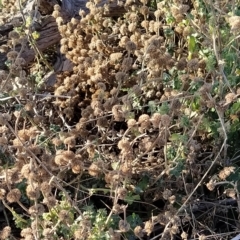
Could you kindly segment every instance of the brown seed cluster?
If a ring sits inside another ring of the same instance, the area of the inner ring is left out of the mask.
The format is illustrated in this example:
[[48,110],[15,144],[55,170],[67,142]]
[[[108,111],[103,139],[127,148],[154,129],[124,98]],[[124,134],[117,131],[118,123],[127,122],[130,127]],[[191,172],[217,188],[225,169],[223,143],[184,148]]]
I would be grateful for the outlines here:
[[[208,18],[200,16],[198,3],[189,4],[182,0],[161,1],[154,6],[147,0],[118,2],[119,8],[124,9],[123,13],[111,16],[111,3],[103,4],[98,0],[86,2],[88,12],[80,9],[79,14],[66,21],[63,8],[55,4],[52,15],[55,19],[61,36],[60,51],[72,64],[70,70],[58,74],[55,84],[49,89],[38,88],[39,72],[45,73],[47,67],[40,61],[37,70],[32,67],[26,68],[26,61],[21,56],[22,52],[18,48],[26,43],[26,37],[17,27],[8,33],[9,43],[0,50],[6,53],[9,71],[0,70],[0,82],[1,92],[0,117],[0,161],[1,165],[0,172],[0,200],[10,208],[18,204],[31,219],[31,224],[20,232],[23,239],[36,239],[39,233],[44,239],[52,239],[53,233],[58,239],[58,231],[69,229],[74,239],[98,239],[94,234],[99,223],[104,222],[104,226],[98,226],[98,230],[105,231],[111,239],[120,239],[131,231],[140,239],[151,238],[159,224],[166,227],[160,239],[170,239],[180,235],[184,239],[189,238],[188,233],[183,231],[181,222],[197,226],[191,216],[186,214],[198,198],[197,190],[186,204],[181,221],[177,213],[180,204],[184,203],[209,168],[214,157],[222,158],[222,153],[218,154],[219,146],[222,139],[219,128],[224,128],[224,133],[231,129],[232,119],[238,120],[238,112],[234,112],[239,99],[239,90],[231,85],[220,70],[227,64],[216,56],[216,63],[210,61],[218,46],[222,51],[221,45],[222,35],[215,39],[209,31]],[[127,207],[119,202],[132,202],[133,206],[154,206],[159,199],[163,202],[162,212],[146,219],[141,225],[132,227],[130,222],[126,217]],[[82,208],[83,204],[89,204],[89,196],[107,197],[111,214],[97,222],[92,213],[97,211]],[[215,190],[218,182],[227,180],[236,169],[230,165],[215,174],[215,178],[204,183],[214,196],[219,197]],[[236,42],[240,23],[239,16],[231,16],[226,23]],[[112,215],[124,215],[118,222],[117,229],[107,228],[112,219]],[[6,227],[0,231],[0,239],[11,238],[11,229]],[[221,194],[236,200],[237,192],[233,189],[227,189]],[[11,11],[15,11],[15,2],[2,0],[1,4]],[[222,115],[218,125],[213,124],[220,108]],[[26,197],[30,203],[25,207],[20,201]],[[19,27],[20,23],[16,21],[12,24]],[[239,74],[238,69],[234,69],[237,78]],[[230,113],[231,119],[228,123],[226,119]],[[202,235],[193,231],[194,237]],[[216,91],[219,83],[222,91]],[[20,188],[24,184],[25,192]],[[203,52],[198,50],[204,46]],[[236,59],[232,67],[237,64]]]

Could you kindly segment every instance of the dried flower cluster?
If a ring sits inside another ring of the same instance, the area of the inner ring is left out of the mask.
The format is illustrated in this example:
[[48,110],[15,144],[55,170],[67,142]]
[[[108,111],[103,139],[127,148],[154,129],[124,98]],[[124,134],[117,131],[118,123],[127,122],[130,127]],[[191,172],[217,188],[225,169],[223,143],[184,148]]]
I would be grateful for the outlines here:
[[[203,238],[204,223],[213,233],[217,228],[210,213],[221,211],[227,212],[231,207],[224,209],[216,205],[214,210],[200,204],[205,193],[211,196],[208,201],[216,202],[225,196],[237,201],[239,194],[234,182],[239,170],[231,161],[227,161],[227,154],[234,154],[230,144],[236,146],[233,135],[238,131],[239,123],[239,56],[222,47],[230,44],[234,50],[238,46],[239,16],[229,14],[228,23],[210,16],[212,12],[206,17],[199,1],[174,0],[155,2],[146,0],[117,2],[117,6],[124,11],[115,15],[112,11],[112,4],[95,0],[86,2],[87,11],[80,10],[78,15],[66,21],[62,7],[55,4],[52,14],[56,21],[60,36],[60,53],[73,63],[72,71],[59,73],[55,84],[50,90],[40,87],[34,67],[28,67],[17,46],[24,47],[27,42],[25,34],[17,28],[8,33],[9,43],[1,47],[1,51],[6,53],[9,71],[0,70],[0,199],[11,214],[17,214],[12,209],[19,205],[30,223],[14,216],[16,222],[22,224],[21,239],[107,239],[136,238],[143,239],[153,237],[161,229],[161,239],[183,238]],[[209,4],[209,9],[221,10],[225,17],[232,7],[218,2]],[[5,226],[0,230],[0,239],[10,239],[13,229]],[[2,0],[1,4],[10,12],[16,11],[15,2]],[[145,221],[140,221],[135,211],[142,208],[147,211],[139,216]],[[224,25],[220,31],[214,31],[213,22]],[[47,70],[40,60],[37,69]],[[225,39],[229,33],[234,37],[230,42]],[[234,59],[229,65],[224,58]],[[103,203],[105,209],[95,209]],[[224,139],[229,132],[229,143]],[[228,183],[225,189],[218,187]],[[19,21],[13,24],[19,28]],[[209,213],[206,219],[206,208]]]

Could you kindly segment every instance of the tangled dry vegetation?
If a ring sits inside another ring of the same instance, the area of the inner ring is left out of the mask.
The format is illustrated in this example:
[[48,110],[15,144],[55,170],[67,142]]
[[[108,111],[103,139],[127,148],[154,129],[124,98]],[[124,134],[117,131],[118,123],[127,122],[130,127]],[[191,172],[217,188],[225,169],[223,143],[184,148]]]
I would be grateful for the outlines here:
[[[1,167],[0,172],[1,226],[0,239],[78,239],[83,240],[152,239],[230,239],[238,234],[240,209],[239,200],[239,150],[240,78],[240,1],[171,0],[155,2],[146,0],[117,2],[122,11],[112,14],[109,10],[109,4],[101,4],[100,0],[86,2],[87,11],[80,10],[79,15],[66,21],[59,5],[55,5],[52,15],[56,20],[61,37],[60,52],[75,65],[71,71],[59,73],[53,87],[41,80],[49,67],[51,57],[46,51],[28,67],[15,46],[30,44],[36,49],[38,33],[29,28],[32,21],[14,22],[15,29],[9,34],[8,44],[0,49],[7,52],[7,70],[0,70],[0,153]],[[2,0],[2,12],[9,13],[15,10],[9,2]]]

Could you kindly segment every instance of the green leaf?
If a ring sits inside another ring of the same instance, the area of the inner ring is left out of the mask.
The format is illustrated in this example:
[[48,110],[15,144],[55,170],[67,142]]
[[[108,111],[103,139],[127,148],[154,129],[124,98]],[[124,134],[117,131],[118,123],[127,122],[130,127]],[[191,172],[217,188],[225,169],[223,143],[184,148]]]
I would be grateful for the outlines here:
[[205,58],[206,64],[206,68],[208,72],[209,72],[215,69],[216,63],[217,63],[216,58],[214,55],[210,55]]
[[155,101],[149,101],[148,104],[148,108],[149,106],[148,111],[149,112],[152,114],[155,112],[156,112],[157,108]]
[[235,103],[234,103],[230,109],[230,113],[233,114],[238,114],[240,111],[240,101],[239,101]]
[[170,175],[172,175],[176,177],[182,176],[181,175],[181,174],[185,167],[184,161],[183,159],[179,161],[175,168],[170,171]]
[[193,36],[189,36],[188,39],[188,48],[191,53],[193,53],[196,49],[196,38]]
[[140,218],[138,214],[132,213],[133,214],[127,217],[127,221],[130,225],[133,230],[136,226],[139,226],[143,223],[141,218]]
[[180,119],[180,126],[185,127],[190,127],[191,123],[190,125],[189,117],[185,115],[183,115]]
[[136,186],[134,188],[134,193],[139,194],[143,193],[147,188],[149,185],[149,177],[147,176],[143,176]]
[[14,222],[15,220],[16,227],[17,227],[21,229],[23,229],[29,226],[29,222],[21,217],[21,215],[16,213],[13,209],[11,212],[13,216]]
[[169,106],[168,103],[165,102],[163,103],[162,104],[158,109],[158,112],[161,114],[168,114],[170,109],[169,110]]
[[173,133],[173,135],[172,133],[169,139],[169,140],[179,142],[186,142],[188,139],[189,138],[185,135],[184,135],[177,133]]
[[124,202],[125,201],[130,205],[136,200],[140,200],[140,196],[138,195],[134,195],[130,194],[124,198]]
[[[237,188],[239,192],[240,190],[240,186],[239,182],[240,176],[240,167],[239,169],[238,165],[235,164],[233,165],[235,168],[231,174],[226,178],[227,181],[235,183],[237,182]],[[229,187],[232,187],[230,184]]]
[[59,125],[51,124],[50,125],[50,130],[56,133],[56,132],[60,132],[61,130],[61,129]]

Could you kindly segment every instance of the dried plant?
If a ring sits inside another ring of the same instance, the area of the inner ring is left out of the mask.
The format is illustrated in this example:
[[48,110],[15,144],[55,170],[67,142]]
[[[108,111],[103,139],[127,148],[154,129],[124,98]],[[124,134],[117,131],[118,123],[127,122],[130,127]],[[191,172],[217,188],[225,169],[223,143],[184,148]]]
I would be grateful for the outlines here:
[[[15,27],[8,35],[8,44],[1,47],[1,51],[7,51],[7,70],[0,70],[0,199],[4,207],[4,215],[8,225],[1,226],[0,239],[15,239],[16,227],[21,239],[162,239],[202,239],[206,238],[227,239],[235,235],[238,229],[239,205],[239,145],[237,141],[239,133],[240,92],[239,45],[239,8],[236,1],[186,1],[182,0],[156,1],[117,1],[118,7],[125,10],[119,14],[111,12],[111,3],[90,0],[85,4],[88,11],[80,10],[78,16],[66,20],[60,5],[55,5],[52,13],[61,36],[60,53],[73,63],[73,70],[59,73],[53,87],[44,89],[42,75],[51,67],[37,47],[38,32],[31,31],[33,22],[14,23]],[[30,43],[38,56],[32,66],[26,67],[26,62],[20,52]],[[14,2],[1,0],[2,12],[11,13],[17,10]]]

